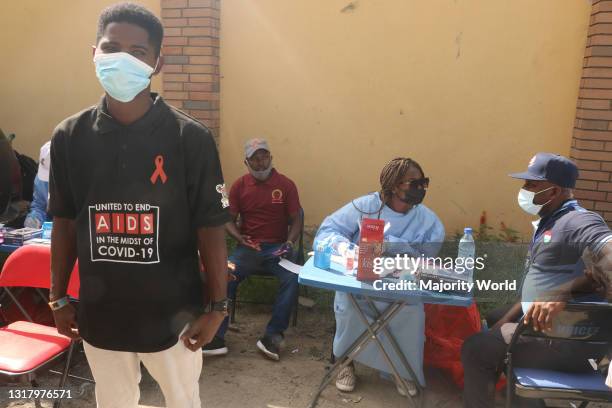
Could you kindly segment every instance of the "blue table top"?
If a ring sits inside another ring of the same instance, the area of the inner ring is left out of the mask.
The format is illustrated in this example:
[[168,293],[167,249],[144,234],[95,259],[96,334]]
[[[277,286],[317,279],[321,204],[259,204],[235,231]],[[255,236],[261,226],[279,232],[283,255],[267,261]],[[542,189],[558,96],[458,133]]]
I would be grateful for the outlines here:
[[315,267],[313,263],[313,256],[305,264],[300,271],[299,276],[299,283],[308,286],[331,290],[344,292],[389,300],[401,300],[410,302],[420,301],[424,303],[437,304],[443,304],[455,306],[462,306],[466,307],[472,305],[473,299],[471,295],[464,295],[418,290],[404,290],[400,291],[392,290],[376,290],[371,283],[358,281],[354,276],[349,276],[334,270],[325,270]]
[[0,244],[0,252],[7,253],[11,253],[21,247],[19,246],[3,244]]

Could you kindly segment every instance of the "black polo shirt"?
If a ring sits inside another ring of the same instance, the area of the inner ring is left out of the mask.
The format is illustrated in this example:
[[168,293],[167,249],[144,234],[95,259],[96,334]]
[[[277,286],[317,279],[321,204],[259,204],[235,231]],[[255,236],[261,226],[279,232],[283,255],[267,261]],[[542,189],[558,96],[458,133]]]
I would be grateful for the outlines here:
[[230,220],[226,209],[228,205],[217,148],[209,130],[199,122],[165,103],[161,97],[152,94],[154,102],[150,110],[139,120],[128,126],[121,125],[110,116],[103,97],[100,103],[65,120],[55,129],[51,144],[50,211],[54,216],[75,220],[81,285],[78,321],[81,337],[94,346],[112,350],[141,352],[161,351],[175,344],[180,330],[202,309],[202,284],[199,273],[196,228],[219,226]]

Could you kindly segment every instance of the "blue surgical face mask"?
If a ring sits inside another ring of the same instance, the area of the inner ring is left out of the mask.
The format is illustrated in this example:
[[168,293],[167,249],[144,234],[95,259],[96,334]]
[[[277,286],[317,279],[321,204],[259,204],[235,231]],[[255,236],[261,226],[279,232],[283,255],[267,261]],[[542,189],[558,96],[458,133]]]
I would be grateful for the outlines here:
[[94,62],[97,76],[102,86],[111,97],[119,101],[124,103],[132,101],[135,97],[149,85],[151,76],[156,69],[126,52],[107,53],[99,53],[94,55]]

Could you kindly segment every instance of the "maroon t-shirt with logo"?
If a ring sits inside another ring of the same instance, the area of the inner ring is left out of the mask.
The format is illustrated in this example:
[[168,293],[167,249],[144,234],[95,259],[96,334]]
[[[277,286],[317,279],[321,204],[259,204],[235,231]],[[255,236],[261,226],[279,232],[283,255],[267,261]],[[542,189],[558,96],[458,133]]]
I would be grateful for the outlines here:
[[298,214],[300,207],[298,192],[295,184],[287,177],[272,169],[270,177],[265,181],[258,181],[250,174],[246,174],[234,182],[230,191],[230,213],[235,216],[240,214],[241,222],[241,234],[250,236],[259,243],[279,243],[287,241],[289,217]]

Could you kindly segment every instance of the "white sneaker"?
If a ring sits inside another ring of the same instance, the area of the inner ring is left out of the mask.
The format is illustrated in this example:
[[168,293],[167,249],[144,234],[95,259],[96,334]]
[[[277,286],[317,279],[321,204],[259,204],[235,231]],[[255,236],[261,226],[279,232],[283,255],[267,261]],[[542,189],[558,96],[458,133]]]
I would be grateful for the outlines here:
[[338,374],[336,380],[335,384],[337,389],[343,392],[352,392],[355,387],[356,379],[354,366],[351,364],[342,369]]
[[278,345],[270,336],[265,335],[257,341],[256,345],[261,352],[268,358],[275,361],[280,361],[280,349]]
[[[408,389],[408,394],[412,397],[416,396],[418,393],[418,391],[413,381],[405,381],[406,384]],[[406,398],[406,394],[403,388],[398,385],[396,385],[397,392],[402,396]]]
[[216,356],[225,355],[228,353],[228,349],[225,344],[224,339],[218,338],[220,337],[215,336],[211,342],[207,344],[202,347],[202,351],[203,355],[208,356]]

